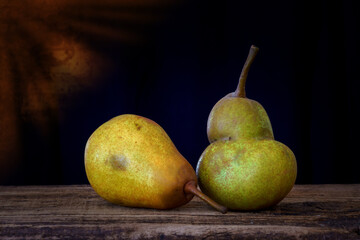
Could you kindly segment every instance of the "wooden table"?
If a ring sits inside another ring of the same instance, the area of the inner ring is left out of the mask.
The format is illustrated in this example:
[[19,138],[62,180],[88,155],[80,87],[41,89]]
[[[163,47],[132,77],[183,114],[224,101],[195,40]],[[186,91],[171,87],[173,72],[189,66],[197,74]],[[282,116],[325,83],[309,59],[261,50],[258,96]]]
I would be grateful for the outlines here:
[[249,239],[270,239],[360,239],[360,185],[297,185],[283,201],[272,209],[256,212],[230,212],[223,214],[217,212],[196,198],[186,205],[172,210],[162,210],[130,208],[110,204],[101,198],[87,185],[78,185],[74,186],[0,186],[0,239],[91,239],[95,238],[104,239],[119,239],[123,238],[138,239],[232,239],[236,238]]

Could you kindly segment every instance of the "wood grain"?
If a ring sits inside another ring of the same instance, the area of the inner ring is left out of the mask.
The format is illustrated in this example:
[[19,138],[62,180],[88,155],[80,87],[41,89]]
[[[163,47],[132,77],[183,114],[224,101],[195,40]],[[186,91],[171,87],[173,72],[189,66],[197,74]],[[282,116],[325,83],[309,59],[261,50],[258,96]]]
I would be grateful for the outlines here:
[[297,185],[281,203],[271,209],[255,212],[230,212],[223,214],[215,211],[204,203],[196,198],[186,205],[172,210],[160,210],[136,208],[129,208],[111,204],[100,198],[89,185],[73,186],[0,186],[0,239],[123,239],[239,239],[333,239],[360,239],[360,185]]

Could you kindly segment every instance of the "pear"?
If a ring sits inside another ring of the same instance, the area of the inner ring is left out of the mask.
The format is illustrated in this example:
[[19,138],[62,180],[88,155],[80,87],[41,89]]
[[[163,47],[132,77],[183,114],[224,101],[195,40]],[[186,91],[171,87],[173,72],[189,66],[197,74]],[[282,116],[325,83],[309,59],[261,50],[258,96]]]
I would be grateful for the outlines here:
[[244,138],[236,140],[220,140],[213,143],[203,152],[198,163],[197,170],[200,189],[215,201],[233,210],[255,210],[267,208],[275,205],[279,202],[289,193],[293,186],[296,178],[296,164],[295,157],[291,150],[283,144],[277,141],[269,139],[263,139],[259,140],[250,138]]
[[209,116],[207,128],[208,139],[211,143],[202,154],[198,162],[196,171],[198,178],[200,189],[215,201],[233,210],[257,210],[267,208],[275,205],[285,198],[292,188],[296,180],[297,170],[296,158],[292,151],[285,145],[275,140],[269,118],[264,108],[257,102],[246,97],[245,92],[245,84],[249,68],[258,51],[258,47],[252,46],[242,71],[236,91],[227,95],[215,104]]
[[209,141],[213,142],[220,139],[227,138],[235,139],[242,138],[248,138],[248,137],[261,139],[263,138],[274,139],[272,127],[268,116],[261,104],[254,100],[246,98],[245,85],[249,69],[259,49],[252,45],[248,57],[244,65],[236,91],[228,94],[216,103],[209,115],[207,126],[207,133]]
[[171,209],[185,204],[191,200],[195,194],[221,212],[225,213],[227,209],[210,199],[197,189],[197,178],[194,170],[188,161],[180,154],[171,140],[164,130],[158,124],[151,120],[140,116],[129,114],[125,114],[113,118],[103,124],[91,135],[86,144],[85,151],[85,168],[87,177],[94,190],[103,198],[112,203],[130,207],[139,207],[161,209]]

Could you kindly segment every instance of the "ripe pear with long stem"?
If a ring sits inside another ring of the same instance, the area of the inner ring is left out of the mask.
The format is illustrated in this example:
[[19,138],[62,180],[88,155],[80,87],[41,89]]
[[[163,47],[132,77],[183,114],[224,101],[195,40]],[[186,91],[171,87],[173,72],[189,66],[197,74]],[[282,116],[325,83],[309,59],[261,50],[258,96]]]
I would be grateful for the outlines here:
[[171,209],[185,204],[191,200],[194,194],[219,211],[223,213],[227,211],[226,207],[220,205],[215,202],[197,189],[197,178],[194,170],[190,164],[179,152],[169,137],[160,125],[147,118],[130,114],[125,114],[113,118],[106,122],[96,129],[87,142],[85,150],[85,168],[87,177],[94,190],[103,198],[113,203],[131,207],[139,207],[161,209]]
[[250,67],[259,49],[255,46],[251,46],[249,54],[241,73],[236,91],[228,94],[216,103],[209,115],[207,126],[207,133],[209,141],[213,142],[217,140],[226,138],[235,139],[252,137],[250,138],[265,139],[263,138],[274,139],[272,127],[268,116],[261,104],[254,100],[252,100],[246,97],[245,86],[246,81]]

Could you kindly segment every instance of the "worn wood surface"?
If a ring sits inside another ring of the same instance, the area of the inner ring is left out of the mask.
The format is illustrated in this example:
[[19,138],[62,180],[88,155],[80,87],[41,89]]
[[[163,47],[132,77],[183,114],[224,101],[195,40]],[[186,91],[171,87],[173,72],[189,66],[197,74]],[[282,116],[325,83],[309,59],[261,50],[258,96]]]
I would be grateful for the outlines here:
[[123,238],[138,239],[221,239],[256,239],[360,239],[360,185],[297,185],[281,203],[271,209],[257,212],[230,212],[223,214],[215,211],[204,203],[196,198],[186,205],[172,210],[162,210],[131,208],[124,207],[111,204],[102,199],[87,185],[79,186],[0,186],[0,239],[80,239],[119,239]]

